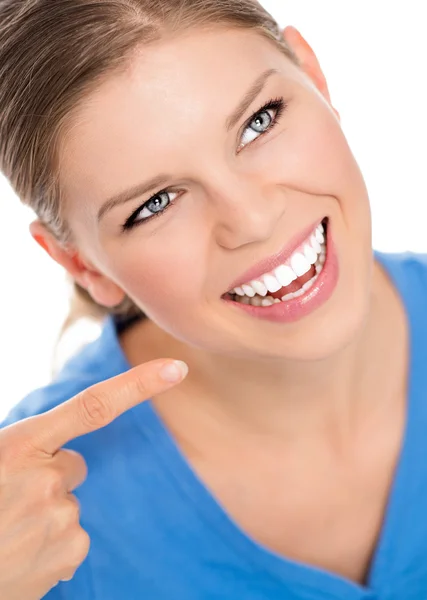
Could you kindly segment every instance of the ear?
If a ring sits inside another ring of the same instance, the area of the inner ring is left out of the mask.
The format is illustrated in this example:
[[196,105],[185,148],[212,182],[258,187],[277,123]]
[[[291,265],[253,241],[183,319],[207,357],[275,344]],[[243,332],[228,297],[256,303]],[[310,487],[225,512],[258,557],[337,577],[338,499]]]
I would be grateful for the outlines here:
[[70,247],[66,247],[60,243],[46,227],[38,220],[30,224],[30,232],[35,241],[47,252],[52,259],[63,267],[80,286],[87,290],[96,303],[109,308],[117,306],[125,299],[125,294],[123,290],[81,256],[77,250]]
[[284,31],[284,37],[286,42],[290,46],[300,62],[302,69],[312,81],[328,102],[340,122],[341,118],[338,112],[332,105],[327,82],[314,51],[296,28],[292,26],[287,26]]

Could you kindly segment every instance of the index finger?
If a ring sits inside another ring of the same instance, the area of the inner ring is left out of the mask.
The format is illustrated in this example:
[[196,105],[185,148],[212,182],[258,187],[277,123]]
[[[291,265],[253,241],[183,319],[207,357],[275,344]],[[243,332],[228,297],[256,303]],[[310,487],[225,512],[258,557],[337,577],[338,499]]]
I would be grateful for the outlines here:
[[188,372],[188,368],[185,363],[161,359],[145,363],[124,373],[90,387],[75,396],[71,399],[43,414],[32,418],[28,424],[31,446],[39,450],[52,455],[68,442],[78,437],[105,427],[128,410],[155,395],[166,391],[182,381]]

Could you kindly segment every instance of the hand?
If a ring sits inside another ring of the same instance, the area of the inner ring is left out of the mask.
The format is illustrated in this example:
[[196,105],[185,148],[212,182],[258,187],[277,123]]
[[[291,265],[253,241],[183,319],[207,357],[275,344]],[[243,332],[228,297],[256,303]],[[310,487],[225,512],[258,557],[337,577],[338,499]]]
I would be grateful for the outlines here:
[[79,526],[79,502],[71,492],[83,483],[87,475],[86,463],[80,454],[60,447],[76,438],[106,426],[126,411],[147,399],[171,388],[185,377],[187,370],[183,363],[179,363],[175,381],[173,377],[174,361],[157,360],[142,365],[123,374],[89,388],[49,412],[22,421],[0,430],[0,599],[5,600],[39,600],[61,580],[70,580],[88,554],[90,543],[89,535]]

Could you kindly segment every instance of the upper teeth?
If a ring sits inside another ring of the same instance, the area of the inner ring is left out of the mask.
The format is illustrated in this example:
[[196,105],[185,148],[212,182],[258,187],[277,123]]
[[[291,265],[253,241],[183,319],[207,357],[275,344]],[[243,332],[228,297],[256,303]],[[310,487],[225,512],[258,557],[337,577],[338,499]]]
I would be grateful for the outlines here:
[[320,224],[309,238],[298,250],[294,252],[286,263],[279,266],[271,272],[266,273],[259,278],[234,289],[229,293],[252,298],[257,294],[261,296],[267,296],[268,292],[274,293],[282,288],[287,286],[294,280],[308,272],[322,254],[324,254],[324,246],[325,241],[323,224]]

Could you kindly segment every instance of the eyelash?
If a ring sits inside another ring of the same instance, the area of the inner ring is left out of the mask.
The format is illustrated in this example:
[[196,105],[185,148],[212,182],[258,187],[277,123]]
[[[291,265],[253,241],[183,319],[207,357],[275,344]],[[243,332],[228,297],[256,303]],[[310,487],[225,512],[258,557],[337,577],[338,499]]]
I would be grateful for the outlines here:
[[[283,98],[276,98],[269,101],[253,114],[243,127],[242,138],[243,134],[260,115],[269,111],[273,110],[275,114],[271,117],[271,122],[268,128],[265,132],[259,132],[259,136],[242,147],[240,145],[238,152],[251,145],[260,138],[271,132],[276,125],[287,108],[287,105]],[[170,201],[166,208],[144,219],[136,220],[139,214],[153,201],[165,194],[175,194],[180,195],[176,192],[162,190],[154,195],[131,215],[121,227],[124,232],[129,231],[135,227],[153,219],[153,218],[162,216],[169,208],[173,206],[176,200]]]

